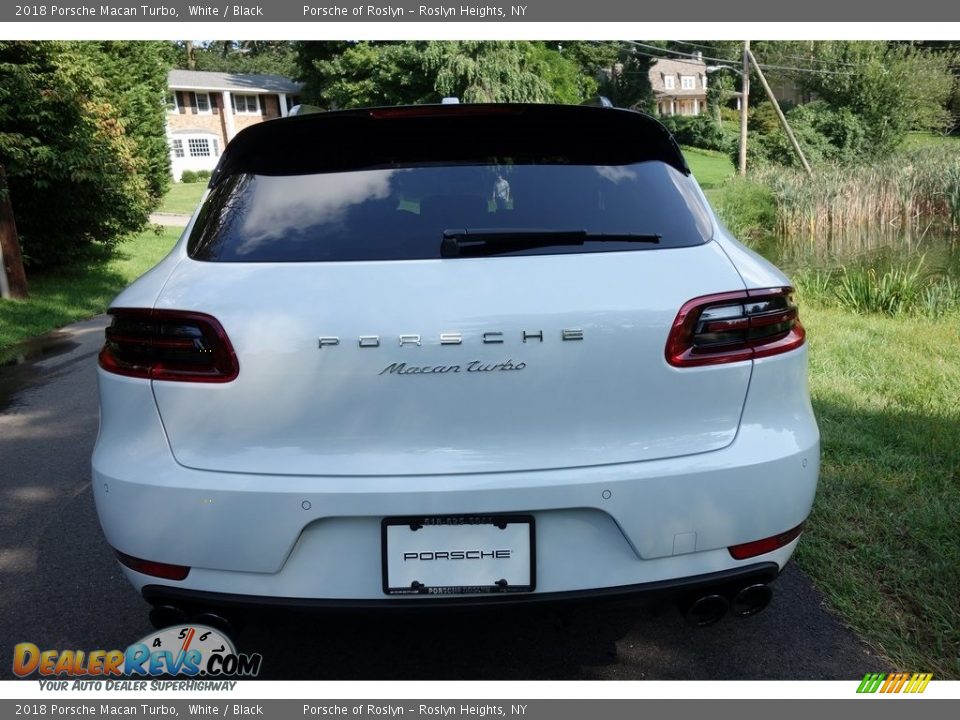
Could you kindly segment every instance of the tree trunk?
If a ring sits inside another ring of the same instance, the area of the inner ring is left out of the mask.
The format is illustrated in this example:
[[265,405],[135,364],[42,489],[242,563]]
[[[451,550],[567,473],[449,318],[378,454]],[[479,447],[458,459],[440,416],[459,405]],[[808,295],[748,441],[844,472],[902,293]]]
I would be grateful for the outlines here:
[[9,297],[23,299],[28,297],[28,288],[22,258],[9,190],[7,184],[4,166],[0,165],[0,261],[0,273],[3,273],[5,282],[0,283],[8,292]]

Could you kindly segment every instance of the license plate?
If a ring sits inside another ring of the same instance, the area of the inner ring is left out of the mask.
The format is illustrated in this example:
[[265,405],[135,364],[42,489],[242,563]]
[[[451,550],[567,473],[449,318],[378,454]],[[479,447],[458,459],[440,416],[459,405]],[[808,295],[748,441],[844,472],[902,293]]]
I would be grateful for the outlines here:
[[390,595],[461,595],[465,594],[529,592],[535,589],[534,517],[528,515],[488,515],[484,516],[446,516],[387,518],[382,521],[383,591]]

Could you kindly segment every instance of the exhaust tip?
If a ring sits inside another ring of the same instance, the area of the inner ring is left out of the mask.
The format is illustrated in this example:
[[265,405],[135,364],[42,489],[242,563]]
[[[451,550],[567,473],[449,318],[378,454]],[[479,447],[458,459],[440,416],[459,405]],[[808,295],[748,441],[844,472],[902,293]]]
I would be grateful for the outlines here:
[[770,603],[773,593],[772,589],[766,584],[759,583],[744,587],[736,593],[731,604],[731,612],[737,617],[745,617],[759,613]]
[[232,638],[235,630],[234,623],[230,620],[222,615],[212,612],[205,612],[193,616],[191,620],[195,623],[209,626],[226,634]]
[[729,602],[726,597],[718,594],[709,594],[698,597],[690,602],[684,610],[684,618],[690,624],[697,627],[704,627],[714,624],[723,618],[730,606]]
[[175,625],[184,623],[187,619],[187,615],[183,609],[172,605],[159,605],[154,607],[150,610],[149,619],[155,629],[163,629]]

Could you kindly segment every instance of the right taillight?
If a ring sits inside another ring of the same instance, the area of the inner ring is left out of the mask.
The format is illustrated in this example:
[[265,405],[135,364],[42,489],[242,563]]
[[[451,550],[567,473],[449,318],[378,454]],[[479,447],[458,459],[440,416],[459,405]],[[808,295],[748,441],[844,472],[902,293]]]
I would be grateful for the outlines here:
[[795,349],[804,343],[805,332],[799,320],[797,307],[792,297],[793,289],[789,287],[736,291],[700,297],[685,303],[676,317],[667,340],[665,354],[668,364],[678,367],[689,367],[734,362],[769,356]]
[[100,367],[109,372],[132,377],[171,381],[217,383],[231,382],[239,375],[239,364],[228,337],[218,321],[207,314],[186,311],[115,308],[107,312],[113,316],[111,324],[105,331],[106,342],[99,356]]

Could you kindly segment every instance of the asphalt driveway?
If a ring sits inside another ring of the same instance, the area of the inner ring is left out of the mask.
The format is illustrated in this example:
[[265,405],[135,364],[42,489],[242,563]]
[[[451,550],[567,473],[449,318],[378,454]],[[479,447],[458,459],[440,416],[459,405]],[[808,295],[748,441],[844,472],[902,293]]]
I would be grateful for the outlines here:
[[[655,611],[600,609],[463,613],[438,616],[369,614],[274,617],[247,625],[233,638],[242,651],[263,653],[264,676],[273,679],[851,679],[888,668],[829,611],[806,575],[792,564],[776,582],[774,600],[764,614],[743,620],[730,618],[704,630],[688,627],[671,607]],[[96,360],[106,319],[100,316],[21,346],[0,372],[0,678],[11,678],[12,645],[26,640],[46,649],[121,649],[148,633],[147,606],[124,580],[100,532],[91,496],[89,458],[97,431]]]

